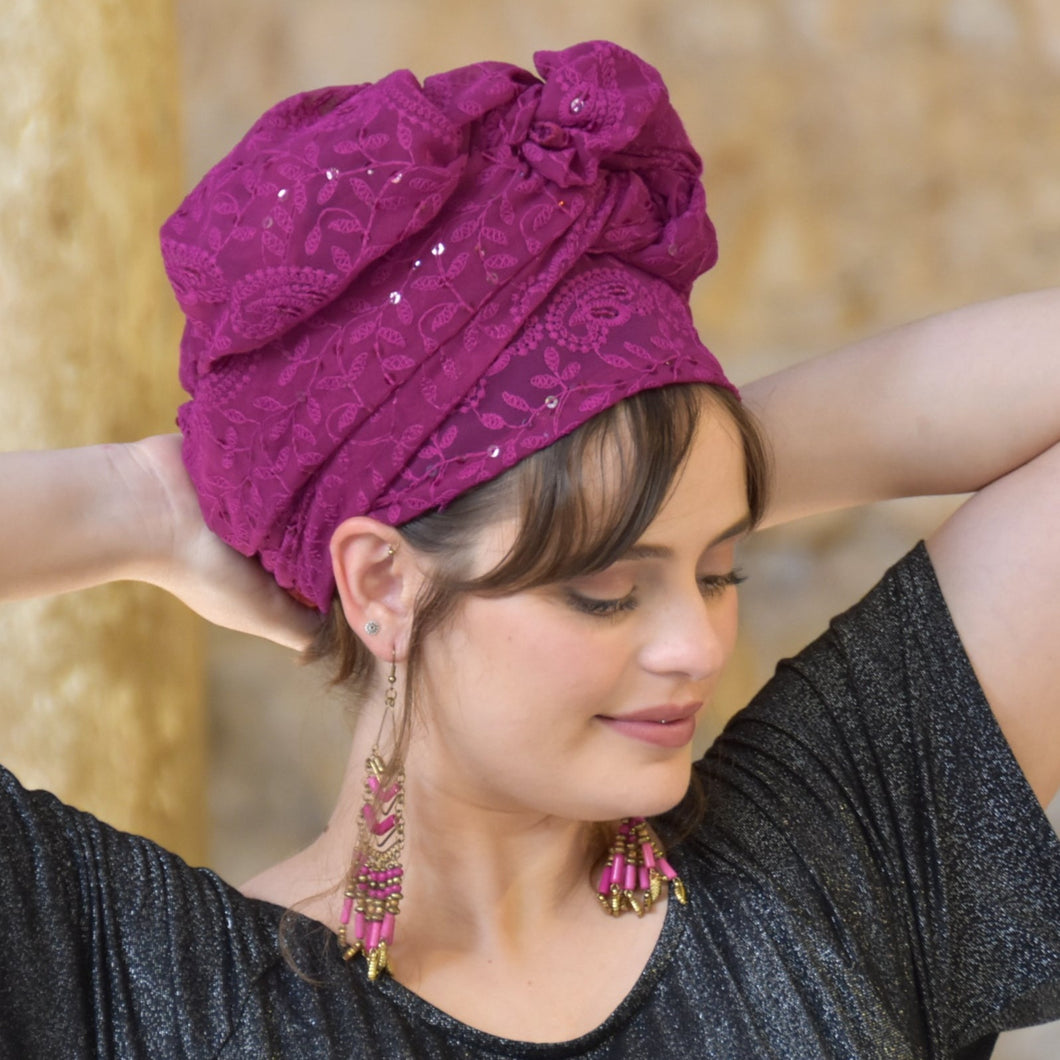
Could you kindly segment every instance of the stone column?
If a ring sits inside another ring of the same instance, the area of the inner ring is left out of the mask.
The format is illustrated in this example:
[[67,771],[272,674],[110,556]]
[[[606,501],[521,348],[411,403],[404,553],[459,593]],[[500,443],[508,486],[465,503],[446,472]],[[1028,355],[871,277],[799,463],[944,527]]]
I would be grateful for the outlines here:
[[[156,230],[181,193],[177,44],[171,0],[6,0],[0,41],[0,68],[5,72],[0,114],[0,449],[64,447],[172,430],[179,391],[175,379],[179,319],[160,264]],[[204,740],[199,621],[159,591],[146,586],[114,585],[56,598],[0,607],[0,760],[29,787],[40,786],[120,827],[149,835],[194,861],[205,855]]]

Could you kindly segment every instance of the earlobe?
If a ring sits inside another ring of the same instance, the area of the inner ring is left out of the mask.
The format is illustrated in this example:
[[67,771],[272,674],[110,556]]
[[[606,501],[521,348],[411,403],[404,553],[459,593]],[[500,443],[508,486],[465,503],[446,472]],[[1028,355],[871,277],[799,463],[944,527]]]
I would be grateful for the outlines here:
[[419,572],[411,556],[403,553],[401,538],[395,529],[370,518],[358,516],[345,521],[334,531],[330,546],[333,571],[346,620],[374,655],[388,662],[393,658],[402,659],[407,649],[411,620],[410,601],[414,598]]

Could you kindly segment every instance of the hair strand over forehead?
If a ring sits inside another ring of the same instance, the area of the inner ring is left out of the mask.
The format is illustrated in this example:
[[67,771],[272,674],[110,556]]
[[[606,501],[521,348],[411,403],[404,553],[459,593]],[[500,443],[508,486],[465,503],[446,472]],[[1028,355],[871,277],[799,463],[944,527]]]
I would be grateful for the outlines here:
[[[431,574],[416,601],[407,661],[405,703],[399,721],[393,762],[404,759],[416,704],[425,639],[446,622],[466,594],[507,595],[601,570],[613,563],[641,538],[672,491],[694,440],[701,415],[725,416],[733,425],[743,450],[748,505],[752,526],[762,518],[768,497],[768,460],[764,441],[749,411],[727,390],[693,383],[643,391],[611,407],[494,480],[473,489],[442,510],[433,511],[398,528],[406,542],[432,562]],[[348,685],[360,701],[369,692],[376,674],[374,657],[348,625],[336,600],[318,637],[306,653],[306,660],[328,659],[334,664],[333,683]],[[518,527],[514,541],[501,561],[483,575],[471,575],[475,545],[485,527],[514,516]],[[684,830],[702,812],[702,792],[691,790],[683,803],[659,822],[664,839]]]

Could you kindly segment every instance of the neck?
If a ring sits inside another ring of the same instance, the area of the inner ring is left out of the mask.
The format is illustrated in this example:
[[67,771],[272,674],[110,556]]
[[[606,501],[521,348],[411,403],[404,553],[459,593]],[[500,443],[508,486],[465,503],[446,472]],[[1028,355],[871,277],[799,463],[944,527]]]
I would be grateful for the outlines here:
[[[405,805],[404,896],[401,909],[399,936],[403,942],[414,937],[419,945],[447,950],[475,947],[518,948],[547,921],[582,916],[596,906],[590,872],[605,850],[600,826],[517,810],[499,810],[469,796],[463,788],[438,781],[417,762],[413,751],[406,768]],[[357,724],[339,798],[325,832],[300,857],[304,866],[311,866],[317,892],[334,886],[348,874],[364,795],[365,763],[377,731],[377,720],[366,715]],[[309,908],[309,914],[336,927],[340,892],[334,889],[329,902]]]
[[[470,949],[510,954],[533,949],[547,923],[561,931],[564,925],[598,914],[591,872],[603,856],[609,836],[601,826],[512,809],[497,810],[459,786],[437,780],[415,760],[415,750],[406,766],[405,811],[404,890],[396,942],[400,952],[415,948],[417,954],[465,952]],[[378,733],[378,719],[370,708],[358,719],[338,800],[324,832],[304,851],[244,885],[244,893],[296,909],[337,931],[344,887],[355,847],[364,795],[365,763]]]
[[534,814],[492,810],[440,797],[438,791],[424,785],[411,787],[408,798],[408,894],[410,918],[429,917],[435,942],[448,948],[474,944],[491,948],[520,948],[543,924],[571,913],[580,916],[594,902],[589,872],[600,851],[594,848],[595,831],[591,825]]
[[[599,1023],[632,986],[652,951],[663,923],[663,916],[610,918],[600,914],[592,873],[613,838],[613,828],[504,808],[452,769],[427,768],[412,749],[406,762],[404,892],[387,967],[404,985],[467,1023],[495,1033],[537,1040],[573,1038]],[[359,719],[339,799],[327,829],[308,849],[243,887],[248,895],[288,905],[338,931],[343,892],[357,838],[364,796],[365,763],[378,729],[378,718]],[[505,997],[500,1009],[488,998]]]

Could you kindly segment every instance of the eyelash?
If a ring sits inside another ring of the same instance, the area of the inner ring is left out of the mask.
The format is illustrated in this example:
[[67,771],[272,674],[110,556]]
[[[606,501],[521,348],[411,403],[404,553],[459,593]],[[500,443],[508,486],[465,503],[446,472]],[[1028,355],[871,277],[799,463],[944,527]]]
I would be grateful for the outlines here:
[[[621,598],[613,599],[601,599],[585,596],[568,589],[566,593],[568,602],[575,610],[593,617],[609,618],[637,609],[638,602],[633,591]],[[740,570],[734,570],[722,575],[708,575],[697,579],[704,599],[712,599],[724,592],[727,588],[736,586],[746,581],[746,576]]]

